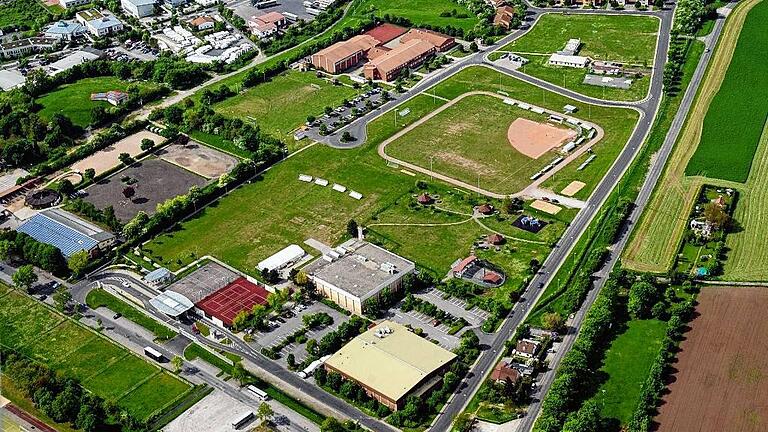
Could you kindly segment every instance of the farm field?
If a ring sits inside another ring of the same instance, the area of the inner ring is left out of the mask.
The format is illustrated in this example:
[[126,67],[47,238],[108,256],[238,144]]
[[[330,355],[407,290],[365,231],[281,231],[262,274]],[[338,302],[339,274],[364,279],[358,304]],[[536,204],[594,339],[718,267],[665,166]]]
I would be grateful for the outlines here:
[[32,1],[18,0],[13,0],[0,5],[0,28],[4,28],[10,26],[20,26],[25,25],[33,27],[36,25],[42,25],[48,22],[52,17],[40,2],[36,0]]
[[90,100],[91,93],[104,92],[112,90],[126,91],[130,85],[137,85],[141,87],[151,87],[149,83],[130,83],[115,77],[85,78],[74,83],[61,86],[57,89],[38,98],[37,102],[43,107],[38,113],[42,119],[49,119],[53,114],[60,113],[70,118],[73,123],[82,127],[86,127],[92,122],[91,113],[92,108],[99,105],[106,107],[112,107],[108,102]]
[[643,384],[647,378],[650,367],[658,353],[662,340],[665,336],[666,322],[653,319],[648,320],[633,320],[628,322],[626,330],[615,339],[607,351],[603,366],[600,371],[606,374],[608,378],[597,391],[594,398],[602,408],[602,415],[607,418],[617,419],[621,425],[625,425],[630,421],[639,398]]
[[[15,349],[21,353],[35,358],[66,375],[76,378],[90,391],[125,408],[140,419],[145,419],[189,391],[189,385],[100,336],[91,330],[81,326],[16,291],[0,294],[0,323],[2,327],[0,343]],[[154,399],[144,398],[144,403],[136,404],[133,394],[145,386],[153,387],[158,394]]]
[[[479,22],[478,18],[464,6],[450,0],[364,0],[352,11],[355,15],[363,17],[374,13],[377,17],[382,17],[386,14],[407,19],[416,26],[425,25],[444,27],[449,26],[461,29],[465,31],[470,30]],[[441,13],[454,11],[460,14],[466,14],[467,18],[449,17],[440,17]]]
[[244,120],[251,118],[264,130],[278,137],[282,138],[303,124],[309,115],[321,116],[325,106],[337,107],[345,99],[352,99],[359,93],[355,89],[342,85],[335,85],[325,80],[317,78],[314,73],[306,72],[288,71],[240,94],[214,105],[214,109],[224,115],[240,118]]
[[768,82],[764,79],[768,72],[768,64],[760,59],[768,58],[768,34],[765,30],[765,24],[768,20],[768,2],[763,1],[751,9],[743,26],[731,61],[718,92],[712,100],[703,122],[700,142],[685,170],[686,175],[698,175],[738,182],[745,182],[749,174],[753,158],[768,115]]
[[676,370],[655,421],[659,423],[658,432],[711,432],[727,430],[754,432],[768,430],[768,409],[764,402],[768,397],[768,387],[764,381],[768,371],[768,359],[765,355],[766,345],[763,335],[768,331],[768,321],[754,318],[762,315],[768,306],[768,291],[763,287],[719,287],[703,287],[698,297],[697,316],[690,324],[691,330],[686,333],[674,366]]
[[748,0],[741,3],[730,13],[723,31],[693,105],[663,174],[652,197],[632,235],[628,246],[625,250],[622,259],[624,267],[634,270],[649,272],[665,272],[671,266],[684,230],[688,215],[696,199],[700,186],[705,183],[713,184],[724,187],[732,187],[741,191],[744,185],[739,183],[685,176],[684,171],[699,142],[702,124],[710,102],[717,92],[727,69],[739,36],[739,31],[749,10],[761,0]]
[[659,25],[659,20],[655,18],[629,15],[598,16],[594,15],[566,15],[559,13],[549,13],[542,16],[530,32],[522,37],[501,48],[501,50],[522,53],[550,54],[562,49],[570,38],[581,38],[582,44],[579,54],[593,59],[625,62],[651,66],[653,61]]
[[[551,149],[536,160],[517,151],[508,140],[507,131],[513,121],[520,118],[546,123],[547,115],[538,114],[505,104],[498,98],[488,95],[479,94],[467,96],[392,142],[384,150],[391,156],[403,160],[493,192],[508,194],[518,192],[530,184],[530,177],[560,154]],[[557,126],[564,131],[576,131],[563,126]]]

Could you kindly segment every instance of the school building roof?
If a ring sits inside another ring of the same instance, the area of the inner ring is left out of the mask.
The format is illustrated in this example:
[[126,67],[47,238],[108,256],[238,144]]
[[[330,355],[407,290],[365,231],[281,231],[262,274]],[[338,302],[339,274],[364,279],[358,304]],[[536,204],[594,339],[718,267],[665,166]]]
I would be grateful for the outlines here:
[[419,39],[414,39],[403,43],[390,51],[376,58],[371,60],[366,64],[366,68],[373,68],[377,69],[382,77],[386,77],[389,72],[400,68],[417,58],[426,54],[434,50],[435,46],[431,43],[427,41]]
[[70,213],[57,209],[40,212],[22,224],[17,230],[29,235],[38,241],[57,247],[64,256],[68,257],[82,250],[89,251],[98,246],[100,242],[112,239],[114,235],[90,223],[85,221]]
[[[416,335],[400,324],[390,321],[384,321],[353,339],[326,361],[326,365],[333,369],[394,401],[400,400],[436,371],[455,359],[456,355],[425,339]],[[392,331],[386,333],[387,328]]]
[[443,50],[454,43],[454,38],[434,31],[423,29],[410,29],[400,40],[404,43],[413,40],[419,40],[428,42],[440,50]]
[[392,24],[388,23],[384,23],[365,32],[364,34],[372,37],[377,40],[381,44],[385,44],[391,41],[404,34],[408,31],[407,28],[402,27]]
[[331,63],[336,63],[360,51],[366,51],[378,44],[377,40],[370,36],[366,35],[357,35],[345,41],[339,42],[317,52],[316,55],[323,55],[327,57]]
[[265,287],[253,283],[242,277],[240,277],[228,285],[208,296],[196,303],[196,306],[202,310],[208,315],[219,319],[226,325],[232,325],[233,320],[238,313],[244,310],[250,311],[254,305],[258,304],[263,305],[267,303],[267,298],[269,294]]

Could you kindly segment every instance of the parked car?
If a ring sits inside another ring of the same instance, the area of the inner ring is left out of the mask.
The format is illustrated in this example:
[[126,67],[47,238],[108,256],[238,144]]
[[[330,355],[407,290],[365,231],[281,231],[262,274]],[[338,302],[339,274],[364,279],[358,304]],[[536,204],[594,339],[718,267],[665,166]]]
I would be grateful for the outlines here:
[[116,320],[122,317],[122,314],[120,313],[115,313],[112,318],[114,319],[112,320]]

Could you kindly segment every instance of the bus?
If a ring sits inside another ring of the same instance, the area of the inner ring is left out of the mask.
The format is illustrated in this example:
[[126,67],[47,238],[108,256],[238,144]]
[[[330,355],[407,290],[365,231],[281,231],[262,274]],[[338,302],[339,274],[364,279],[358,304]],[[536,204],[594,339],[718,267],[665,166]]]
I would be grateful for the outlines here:
[[158,362],[160,362],[164,359],[163,354],[151,347],[147,346],[148,347],[144,347],[144,352],[146,356]]
[[248,385],[249,386],[246,386],[247,390],[249,391],[262,401],[264,401],[268,400],[268,396],[267,393],[260,389],[252,385]]
[[286,12],[281,13],[285,16],[288,21],[295,22],[298,20],[298,15],[292,13]]
[[250,422],[255,418],[255,414],[251,411],[235,419],[232,423],[232,427],[235,429],[239,429],[244,426]]
[[278,4],[277,0],[266,0],[262,1],[256,1],[255,4],[256,8],[259,9],[275,6]]

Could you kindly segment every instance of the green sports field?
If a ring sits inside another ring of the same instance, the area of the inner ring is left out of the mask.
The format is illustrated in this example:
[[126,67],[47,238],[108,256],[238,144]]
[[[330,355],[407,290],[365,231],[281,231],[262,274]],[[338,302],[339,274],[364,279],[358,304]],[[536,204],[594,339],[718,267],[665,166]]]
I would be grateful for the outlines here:
[[326,106],[337,107],[345,99],[353,99],[359,91],[345,85],[335,85],[325,80],[317,78],[313,72],[299,72],[290,70],[266,82],[213,106],[216,111],[228,116],[240,118],[244,120],[251,119],[264,130],[282,138],[303,124],[309,115],[320,116]]
[[765,26],[768,21],[768,2],[763,1],[755,6],[749,13],[742,29],[731,61],[719,90],[711,102],[704,121],[700,142],[685,170],[685,175],[697,175],[739,182],[746,182],[754,155],[768,115],[768,82],[765,78],[768,74],[768,64],[765,60],[768,56],[768,33]]
[[494,96],[479,94],[465,97],[386,146],[386,153],[398,159],[403,160],[493,192],[507,194],[518,192],[530,183],[529,177],[560,155],[553,149],[535,160],[514,149],[507,138],[507,130],[514,120],[522,118],[545,123],[548,116],[511,106]]
[[79,380],[84,387],[107,400],[112,400],[142,420],[155,413],[163,410],[166,405],[188,393],[191,386],[105,338],[16,291],[5,292],[6,287],[0,295],[0,344],[37,359],[52,368]]
[[[54,113],[60,113],[70,118],[73,123],[82,127],[88,126],[92,122],[91,111],[95,106],[111,107],[110,103],[103,101],[91,101],[89,96],[93,93],[104,92],[112,90],[126,91],[131,83],[115,77],[99,77],[97,78],[86,78],[71,84],[66,84],[36,100],[43,107],[38,113],[42,119],[49,119]],[[148,87],[152,85],[148,83],[134,83],[142,87]]]
[[[471,30],[479,21],[477,17],[464,6],[459,3],[449,0],[363,0],[353,10],[354,14],[362,17],[374,14],[379,17],[387,15],[405,18],[415,25],[428,25],[442,27],[449,26],[465,30]],[[467,18],[447,17],[440,17],[441,13],[454,11],[455,10],[460,14],[466,14]]]
[[542,16],[530,31],[522,37],[505,46],[500,50],[525,53],[550,54],[562,49],[570,38],[581,39],[582,45],[579,54],[594,59],[652,65],[660,20],[655,18],[631,15],[568,15],[557,13],[549,13]]

